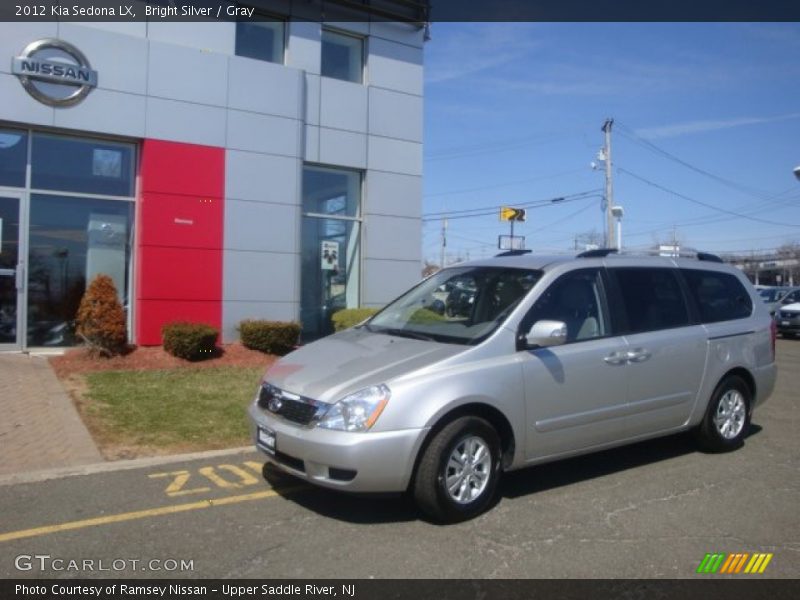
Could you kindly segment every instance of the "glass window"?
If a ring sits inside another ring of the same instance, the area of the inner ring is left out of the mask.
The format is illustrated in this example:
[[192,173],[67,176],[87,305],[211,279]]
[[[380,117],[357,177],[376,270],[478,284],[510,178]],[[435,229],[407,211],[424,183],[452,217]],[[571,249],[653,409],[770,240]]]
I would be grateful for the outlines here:
[[603,309],[601,280],[598,269],[582,269],[567,273],[559,278],[542,293],[522,323],[522,330],[526,331],[536,322],[542,320],[552,320],[564,322],[567,327],[567,343],[602,337],[608,334],[608,320]]
[[324,76],[357,83],[361,83],[363,75],[363,40],[360,38],[323,29],[322,34],[321,72]]
[[360,172],[316,167],[305,167],[303,175],[302,220],[301,315],[304,340],[313,340],[333,332],[330,316],[339,309],[359,307],[360,299],[360,222],[355,218],[359,216],[361,195],[361,176]]
[[27,132],[9,129],[0,128],[0,185],[16,187],[25,187],[28,136]]
[[103,195],[126,196],[134,196],[134,162],[135,154],[133,145],[97,140],[75,138],[35,133],[33,137],[32,154],[32,176],[31,187],[35,189],[64,191]]
[[285,37],[285,22],[265,15],[259,15],[255,13],[254,20],[236,21],[236,40],[235,55],[281,64],[284,60]]
[[628,332],[634,333],[685,326],[689,324],[688,310],[675,270],[664,268],[616,268],[609,271],[616,277],[622,297],[623,307],[627,318]]
[[682,272],[687,281],[690,290],[700,312],[701,321],[706,323],[745,318],[751,315],[753,306],[751,298],[742,284],[734,275],[720,272],[689,269],[684,269]]
[[133,202],[32,194],[30,205],[30,219],[28,281],[28,346],[69,346],[75,343],[74,323],[79,305],[88,282],[100,273],[108,274],[114,282],[124,307],[127,303],[133,216]]
[[467,345],[479,343],[496,330],[531,289],[542,274],[538,271],[492,267],[457,267],[441,270],[390,304],[364,326],[372,332],[423,340]]

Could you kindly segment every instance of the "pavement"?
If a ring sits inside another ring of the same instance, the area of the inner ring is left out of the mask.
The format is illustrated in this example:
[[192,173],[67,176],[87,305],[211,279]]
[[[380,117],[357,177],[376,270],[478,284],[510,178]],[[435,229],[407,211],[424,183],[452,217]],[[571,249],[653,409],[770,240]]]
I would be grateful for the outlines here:
[[[795,579],[800,578],[800,436],[800,340],[778,340],[779,377],[773,397],[756,411],[751,433],[742,449],[721,455],[699,452],[690,435],[676,435],[511,473],[500,482],[497,504],[484,515],[464,523],[442,527],[426,521],[406,498],[362,497],[331,492],[261,471],[263,459],[249,449],[94,465],[43,474],[0,478],[0,578],[146,577],[239,578],[608,578]],[[735,575],[697,574],[698,567],[708,553],[772,554],[764,573]]]
[[71,400],[52,371],[46,357],[12,353],[1,353],[0,359],[0,476],[39,470],[67,467],[102,462],[103,458],[79,416]]

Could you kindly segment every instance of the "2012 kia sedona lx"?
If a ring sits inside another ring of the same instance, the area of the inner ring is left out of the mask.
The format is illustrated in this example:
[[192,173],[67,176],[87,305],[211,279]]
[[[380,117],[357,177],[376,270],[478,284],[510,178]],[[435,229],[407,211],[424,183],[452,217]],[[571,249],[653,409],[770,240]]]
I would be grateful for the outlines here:
[[[421,509],[439,521],[456,521],[472,517],[488,507],[502,472],[690,429],[705,449],[724,452],[743,445],[753,410],[771,395],[776,377],[774,321],[743,273],[704,253],[695,259],[616,255],[602,249],[571,257],[540,257],[517,252],[447,268],[426,279],[363,324],[310,344],[281,359],[268,370],[250,411],[256,446],[279,468],[312,483],[335,489],[363,492],[411,491]],[[445,311],[439,296],[452,280],[472,295],[461,311]]]

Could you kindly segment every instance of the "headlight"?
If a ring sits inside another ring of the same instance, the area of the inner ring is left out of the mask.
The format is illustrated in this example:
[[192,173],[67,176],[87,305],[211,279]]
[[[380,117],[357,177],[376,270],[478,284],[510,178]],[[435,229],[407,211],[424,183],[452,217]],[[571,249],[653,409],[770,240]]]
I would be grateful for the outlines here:
[[391,393],[386,385],[381,384],[363,389],[349,395],[331,406],[318,424],[319,427],[337,430],[356,432],[367,431],[379,417],[389,400]]

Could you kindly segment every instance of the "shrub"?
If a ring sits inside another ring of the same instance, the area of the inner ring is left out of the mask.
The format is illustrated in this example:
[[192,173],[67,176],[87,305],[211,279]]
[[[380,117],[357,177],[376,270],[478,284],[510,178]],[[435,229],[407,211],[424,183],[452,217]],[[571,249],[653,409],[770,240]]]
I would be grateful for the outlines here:
[[89,285],[80,302],[77,315],[77,334],[88,345],[90,353],[94,355],[111,356],[122,353],[126,346],[127,335],[125,314],[112,279],[108,275],[98,274]]
[[333,314],[331,318],[335,331],[340,331],[355,326],[378,312],[378,308],[352,308],[340,310]]
[[163,346],[165,351],[177,357],[194,361],[213,357],[216,350],[216,343],[219,333],[217,329],[207,324],[184,322],[171,322],[162,327]]
[[287,322],[263,320],[248,320],[241,321],[238,328],[242,344],[248,348],[275,355],[284,355],[293,350],[297,344],[301,328],[300,324],[296,322]]

